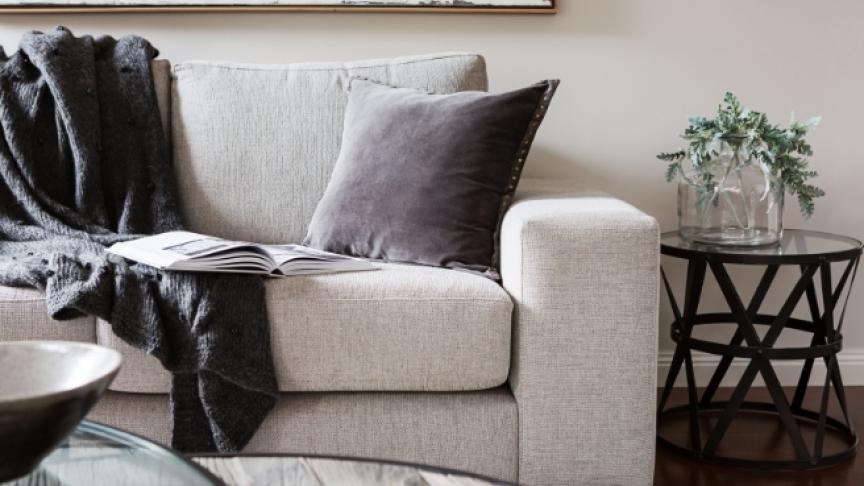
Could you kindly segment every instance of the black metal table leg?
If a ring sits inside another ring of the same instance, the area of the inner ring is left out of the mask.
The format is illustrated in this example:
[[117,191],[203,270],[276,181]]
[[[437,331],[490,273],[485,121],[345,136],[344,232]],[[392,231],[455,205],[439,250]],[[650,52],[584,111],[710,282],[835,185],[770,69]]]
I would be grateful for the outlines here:
[[[779,265],[768,265],[755,291],[747,310],[747,314],[750,319],[754,319],[779,269]],[[711,402],[715,393],[733,360],[732,355],[724,355],[721,360],[711,378],[708,385],[704,391],[700,402],[706,404]],[[736,330],[729,346],[740,346],[744,338],[740,330]]]
[[[849,419],[848,407],[837,357],[842,347],[841,330],[850,289],[856,275],[862,244],[849,238],[849,247],[840,252],[818,254],[784,251],[749,254],[725,249],[692,247],[664,234],[663,254],[688,259],[688,267],[683,311],[679,308],[665,271],[661,274],[674,317],[672,336],[677,348],[658,405],[658,440],[661,444],[705,461],[736,466],[776,469],[804,469],[835,464],[854,455],[859,440]],[[779,419],[795,452],[795,457],[781,461],[722,456],[716,453],[727,429],[739,413],[773,414]],[[760,309],[781,265],[796,265],[800,267],[800,276],[776,315],[760,313]],[[725,266],[729,264],[760,264],[766,267],[749,303],[745,306]],[[699,314],[698,307],[708,267],[714,275],[731,313]],[[778,360],[802,360],[804,365],[791,401],[785,394],[772,363]],[[704,352],[722,356],[700,400],[693,365],[693,352]],[[826,364],[826,376],[817,411],[802,408],[813,367],[818,360]],[[715,401],[714,397],[734,358],[749,359],[748,365],[728,401]],[[687,445],[672,443],[661,434],[664,419],[682,414],[688,418],[690,436]],[[728,344],[701,340],[694,331],[700,324],[736,324],[736,331]],[[809,347],[797,348],[776,347],[777,340],[787,327],[813,334]],[[668,397],[683,366],[686,374],[687,401],[685,405],[667,408]],[[763,377],[771,402],[751,402],[744,399],[758,375]],[[825,438],[828,433],[838,436],[847,445],[843,450],[825,455]],[[806,300],[810,311],[810,321],[792,317],[793,311],[801,300]],[[848,262],[835,288],[832,281],[831,262]],[[843,421],[830,416],[828,411],[833,389],[843,416]],[[808,421],[815,429],[814,441],[809,448],[801,431],[801,425]],[[769,326],[761,339],[756,330],[757,325]],[[711,424],[699,418],[710,415],[719,417]],[[703,445],[700,428],[710,426]],[[794,237],[807,237],[809,232],[795,232]]]

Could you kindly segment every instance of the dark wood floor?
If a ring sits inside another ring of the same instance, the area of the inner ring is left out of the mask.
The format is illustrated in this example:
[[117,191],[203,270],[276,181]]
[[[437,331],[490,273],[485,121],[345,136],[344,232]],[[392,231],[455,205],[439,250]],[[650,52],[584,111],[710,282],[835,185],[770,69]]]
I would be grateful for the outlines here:
[[[864,452],[843,463],[832,467],[803,472],[775,472],[715,466],[693,461],[658,444],[655,478],[655,486],[724,486],[728,485],[743,486],[864,486]],[[737,416],[717,450],[719,454],[753,457],[757,456],[767,459],[793,459],[792,448],[777,419],[748,414]],[[856,430],[864,430],[864,387],[848,387],[847,394],[850,411]],[[676,419],[662,423],[664,435],[677,443],[686,444],[687,421]],[[810,388],[804,407],[817,410],[821,388]],[[842,443],[837,437],[827,436],[825,442],[825,454],[842,449]],[[768,395],[764,388],[754,388],[748,396],[748,400],[769,401]],[[670,399],[670,405],[686,404],[686,391],[677,388]],[[812,449],[812,431],[801,427],[809,448]],[[828,410],[832,416],[841,417],[835,399]],[[716,399],[727,399],[731,389],[720,389]]]

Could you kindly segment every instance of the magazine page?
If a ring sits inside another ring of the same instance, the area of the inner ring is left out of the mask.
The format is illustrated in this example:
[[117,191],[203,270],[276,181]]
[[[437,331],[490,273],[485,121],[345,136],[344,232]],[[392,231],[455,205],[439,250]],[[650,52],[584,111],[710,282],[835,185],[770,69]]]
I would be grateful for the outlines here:
[[250,243],[225,240],[220,238],[188,232],[170,232],[134,241],[135,243],[145,248],[151,248],[157,251],[162,251],[180,255],[186,259],[200,259],[206,256],[224,252],[242,247],[250,246]]
[[279,276],[300,275],[369,270],[376,269],[372,264],[364,260],[322,251],[298,245],[265,245],[227,240],[221,238],[184,231],[175,231],[115,244],[108,252],[161,269],[168,270],[200,272],[251,273]]
[[185,231],[175,231],[115,244],[108,251],[117,255],[163,269],[176,269],[201,270],[218,268],[223,261],[228,267],[242,262],[259,270],[269,271],[275,266],[267,253],[249,243],[232,241]]
[[352,260],[352,257],[327,252],[299,245],[288,244],[290,245],[262,245],[261,248],[266,251],[276,264],[280,266],[289,261],[303,260],[320,261],[341,261]]
[[323,251],[299,245],[262,245],[263,249],[267,251],[275,262],[280,273],[285,276],[294,275],[303,275],[323,273],[334,273],[338,272],[374,270],[374,266],[368,261],[352,257]]

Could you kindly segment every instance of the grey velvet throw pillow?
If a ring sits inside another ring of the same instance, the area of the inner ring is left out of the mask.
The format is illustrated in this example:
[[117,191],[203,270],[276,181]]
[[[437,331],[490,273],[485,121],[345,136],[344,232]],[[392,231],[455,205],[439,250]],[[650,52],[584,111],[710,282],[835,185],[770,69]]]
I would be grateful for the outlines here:
[[547,80],[523,89],[497,94],[470,91],[444,95],[430,94],[407,88],[397,88],[355,78],[351,81],[340,154],[327,188],[313,215],[304,244],[322,250],[385,261],[412,263],[477,271],[496,279],[497,235],[502,217],[512,198],[532,141],[558,84],[558,80]]

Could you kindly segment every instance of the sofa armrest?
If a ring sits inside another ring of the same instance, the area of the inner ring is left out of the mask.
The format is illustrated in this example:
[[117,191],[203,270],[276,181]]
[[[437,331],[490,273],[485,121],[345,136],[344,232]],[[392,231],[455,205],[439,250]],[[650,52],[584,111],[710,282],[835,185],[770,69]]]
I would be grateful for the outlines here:
[[659,249],[659,229],[655,220],[632,206],[599,192],[573,189],[571,184],[527,179],[521,183],[513,204],[503,219],[500,241],[502,283],[515,302],[512,363],[509,382],[519,407],[519,481],[529,484],[606,484],[651,485],[654,469]]

